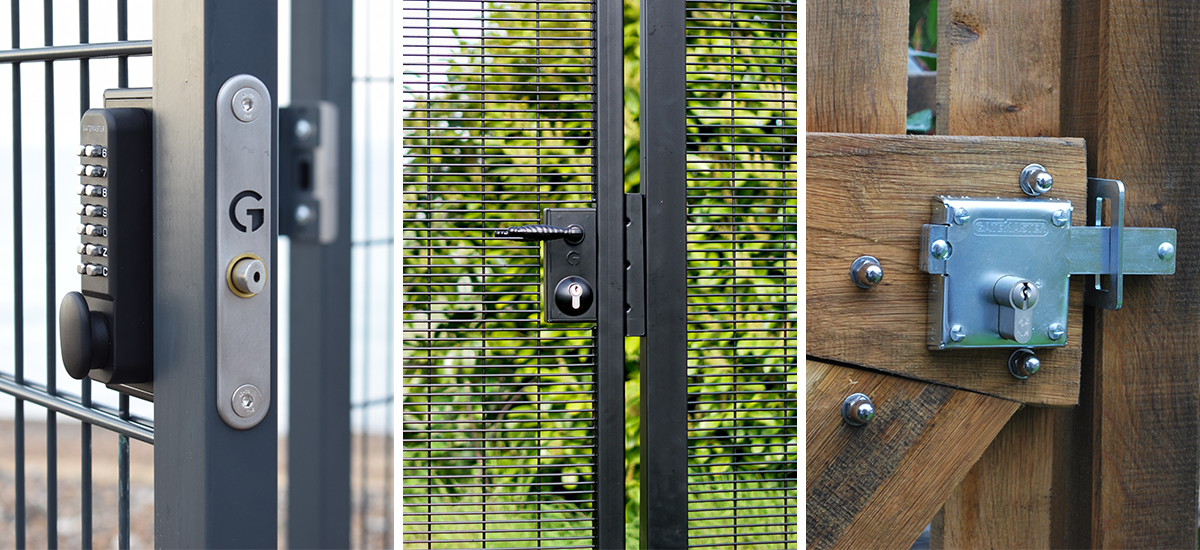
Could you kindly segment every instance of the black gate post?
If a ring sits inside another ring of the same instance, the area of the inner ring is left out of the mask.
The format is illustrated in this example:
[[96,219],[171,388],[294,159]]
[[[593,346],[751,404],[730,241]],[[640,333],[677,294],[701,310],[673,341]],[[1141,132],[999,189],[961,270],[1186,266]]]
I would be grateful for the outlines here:
[[597,205],[598,243],[598,285],[601,295],[610,297],[598,301],[598,318],[596,340],[597,365],[596,370],[597,401],[596,528],[595,547],[603,549],[624,547],[624,371],[625,305],[625,278],[624,153],[623,2],[599,1],[594,6],[596,19],[595,46],[596,102],[595,106],[596,138],[596,172],[595,193]]
[[[351,172],[352,2],[339,0],[293,0],[291,26],[291,101],[322,101],[333,103],[337,110],[337,238],[332,242],[291,240],[290,262],[290,400],[288,448],[288,546],[312,548],[350,548],[350,490],[351,276]],[[280,132],[293,132],[295,128],[280,128]],[[282,188],[298,182],[280,182]]]
[[[217,414],[218,299],[223,289],[217,283],[217,234],[223,206],[217,204],[217,163],[218,91],[233,75],[248,74],[259,78],[271,94],[271,109],[264,113],[275,127],[277,92],[277,3],[237,0],[159,0],[153,5],[154,47],[153,107],[155,156],[154,227],[155,495],[155,543],[162,548],[273,548],[277,546],[277,454],[275,312],[271,311],[269,333],[271,406],[260,423],[246,430],[231,429]],[[277,131],[271,130],[270,190],[275,187]],[[277,303],[273,261],[267,260],[269,302]],[[278,234],[274,203],[268,211],[266,230]],[[272,237],[271,258],[276,253]]]
[[685,0],[642,0],[640,29],[641,65],[641,186],[645,196],[646,334],[641,340],[640,376],[641,466],[640,534],[642,548],[667,549],[688,547],[687,424],[687,324],[686,171]]

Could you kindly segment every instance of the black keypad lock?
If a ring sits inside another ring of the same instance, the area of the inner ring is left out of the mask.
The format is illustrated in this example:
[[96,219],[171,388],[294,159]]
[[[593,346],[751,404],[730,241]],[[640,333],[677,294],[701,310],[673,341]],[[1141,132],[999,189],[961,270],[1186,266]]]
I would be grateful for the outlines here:
[[151,195],[152,168],[150,115],[146,110],[135,108],[89,109],[81,119],[81,142],[76,152],[79,159],[77,195],[81,198],[74,214],[79,216],[76,272],[81,276],[81,292],[70,292],[64,296],[60,308],[60,340],[64,365],[69,375],[77,379],[88,377],[105,384],[126,384],[148,382],[153,378]]

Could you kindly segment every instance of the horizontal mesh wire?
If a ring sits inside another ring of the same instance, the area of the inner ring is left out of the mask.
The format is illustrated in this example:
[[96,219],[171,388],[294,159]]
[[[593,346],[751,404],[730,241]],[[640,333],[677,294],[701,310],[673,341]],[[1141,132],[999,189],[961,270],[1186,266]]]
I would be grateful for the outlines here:
[[493,238],[495,229],[539,222],[542,208],[593,207],[594,152],[593,5],[589,2],[404,2],[404,68],[405,72],[403,238],[404,355],[403,360],[403,531],[405,548],[523,547],[566,548],[591,546],[594,526],[595,403],[593,326],[541,324],[538,245]]
[[796,181],[797,159],[796,87],[797,77],[797,5],[793,2],[688,2],[686,11],[688,280],[689,539],[692,547],[796,548],[797,544],[797,236]]

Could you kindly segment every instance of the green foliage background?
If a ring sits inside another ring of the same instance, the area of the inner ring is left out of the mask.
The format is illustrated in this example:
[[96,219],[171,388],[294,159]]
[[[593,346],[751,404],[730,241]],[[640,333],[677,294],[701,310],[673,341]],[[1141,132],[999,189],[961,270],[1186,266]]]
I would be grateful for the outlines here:
[[[586,14],[559,15],[555,21],[538,23],[527,10],[577,10],[580,6],[516,3],[489,3],[486,50],[477,39],[462,38],[456,55],[431,61],[445,65],[446,83],[432,90],[406,86],[411,106],[405,115],[404,262],[405,301],[404,420],[406,514],[445,510],[411,505],[432,494],[463,514],[482,509],[476,472],[482,459],[506,467],[487,471],[497,476],[486,503],[508,502],[515,521],[536,511],[543,520],[526,526],[561,530],[546,535],[580,537],[572,522],[588,515],[587,503],[529,498],[523,491],[587,491],[590,487],[588,448],[579,442],[590,433],[591,326],[547,326],[538,322],[538,249],[490,240],[492,229],[536,221],[542,207],[589,206],[592,178],[585,160],[591,140],[587,34],[564,31],[589,27]],[[690,292],[690,320],[705,331],[703,342],[692,342],[688,365],[709,384],[693,407],[693,434],[714,439],[697,443],[694,462],[715,483],[740,479],[757,466],[739,467],[736,476],[718,460],[727,441],[750,434],[755,454],[770,460],[796,460],[795,250],[796,52],[779,49],[780,39],[796,42],[794,4],[790,13],[759,12],[769,25],[744,24],[733,49],[729,31],[710,30],[711,39],[689,39],[691,71],[713,70],[712,82],[689,85],[689,170],[692,177],[713,179],[712,188],[689,191],[689,272],[703,285]],[[638,6],[636,0],[624,0],[625,189],[639,191],[640,82]],[[636,548],[638,520],[639,415],[638,339],[626,339],[626,511],[629,542]],[[764,467],[755,475],[767,495],[795,513],[796,474]],[[556,58],[537,59],[537,36],[578,36],[577,40],[556,41]],[[722,9],[761,10],[760,4],[688,3],[702,17],[708,7],[721,18]],[[722,92],[730,78],[757,83],[741,93]],[[731,402],[751,410],[761,400],[760,414],[727,415]],[[477,441],[488,433],[498,438],[481,455]],[[489,98],[505,100],[484,105],[477,101],[486,81]],[[733,62],[745,69],[737,77],[721,74]],[[540,439],[521,437],[541,428]],[[792,350],[779,352],[780,338]]]

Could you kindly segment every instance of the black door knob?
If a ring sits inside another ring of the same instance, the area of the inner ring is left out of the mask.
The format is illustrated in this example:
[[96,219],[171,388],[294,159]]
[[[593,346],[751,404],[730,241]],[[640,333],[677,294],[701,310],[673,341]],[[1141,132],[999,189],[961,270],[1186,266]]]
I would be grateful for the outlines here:
[[102,368],[108,363],[109,347],[109,331],[103,315],[97,312],[90,312],[85,298],[79,292],[69,292],[64,297],[60,306],[60,334],[61,350],[66,371],[74,379],[84,379],[91,369]]
[[571,316],[578,316],[589,310],[594,298],[592,287],[585,279],[577,276],[569,276],[562,279],[555,288],[554,299],[557,306],[564,314]]

